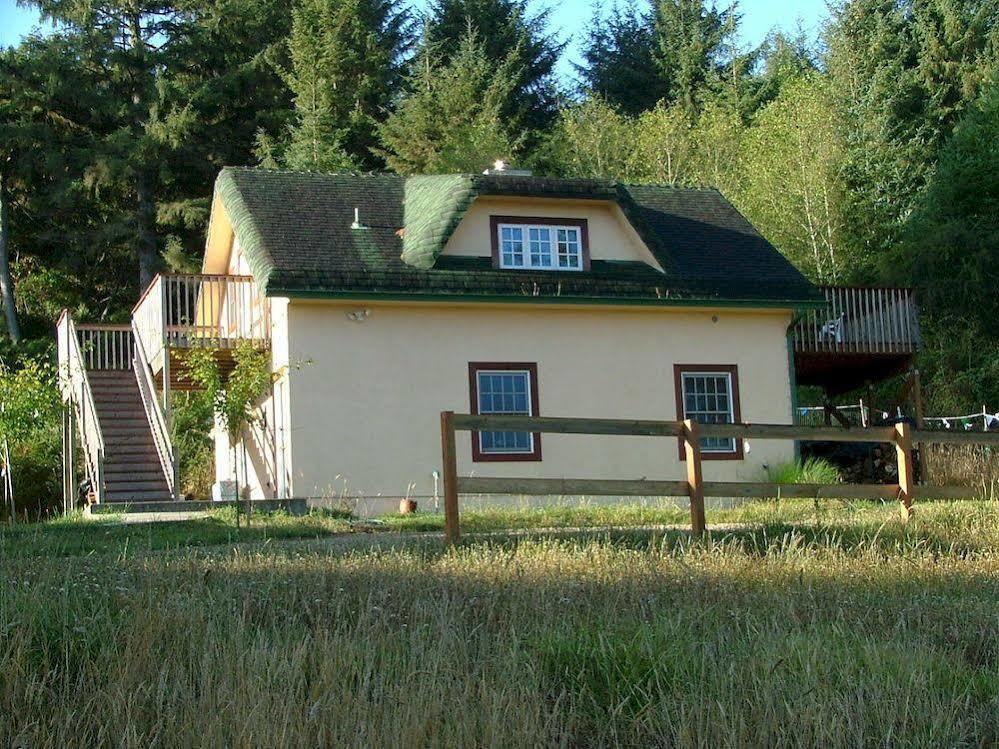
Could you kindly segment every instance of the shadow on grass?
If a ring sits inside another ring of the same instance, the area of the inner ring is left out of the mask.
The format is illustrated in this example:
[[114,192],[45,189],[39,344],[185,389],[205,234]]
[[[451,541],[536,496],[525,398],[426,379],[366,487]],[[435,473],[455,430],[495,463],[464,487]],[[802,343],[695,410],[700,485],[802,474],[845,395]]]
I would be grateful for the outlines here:
[[344,533],[350,527],[344,519],[317,514],[299,518],[280,513],[258,513],[248,522],[245,516],[238,522],[235,511],[220,511],[202,517],[139,523],[125,523],[115,516],[93,518],[84,520],[0,527],[0,555],[10,558],[44,556],[49,557],[66,557],[93,554],[117,554],[128,552],[159,551],[256,541],[298,538],[315,539]]

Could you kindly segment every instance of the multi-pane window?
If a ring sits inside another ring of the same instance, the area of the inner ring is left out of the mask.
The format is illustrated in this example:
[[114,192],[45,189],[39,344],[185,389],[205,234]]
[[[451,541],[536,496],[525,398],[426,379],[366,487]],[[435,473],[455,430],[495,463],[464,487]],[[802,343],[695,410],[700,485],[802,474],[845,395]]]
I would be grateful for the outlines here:
[[[702,424],[721,423],[731,423],[735,421],[735,412],[732,374],[728,372],[707,372],[685,371],[680,374],[682,391],[684,418],[694,420]],[[721,453],[735,453],[737,449],[736,440],[732,438],[707,437],[701,440],[702,452]]]
[[567,226],[499,223],[498,228],[498,243],[499,267],[504,268],[513,268],[555,270],[582,270],[584,266],[581,230],[579,226]]
[[[497,364],[471,364],[473,411],[478,414],[515,415],[535,415],[537,399],[536,389],[537,385],[536,369],[534,365]],[[514,431],[483,431],[473,433],[473,456],[477,459],[540,459],[539,436],[530,432]]]

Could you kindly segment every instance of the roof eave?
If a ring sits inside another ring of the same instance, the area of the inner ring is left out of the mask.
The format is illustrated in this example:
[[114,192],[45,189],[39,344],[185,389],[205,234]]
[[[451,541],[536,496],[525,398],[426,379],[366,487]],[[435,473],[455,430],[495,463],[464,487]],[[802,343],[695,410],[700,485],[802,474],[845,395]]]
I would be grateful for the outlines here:
[[270,297],[283,297],[291,299],[331,299],[436,302],[447,301],[489,303],[619,306],[696,307],[716,307],[799,310],[820,308],[826,305],[825,300],[805,299],[765,299],[673,298],[574,296],[536,296],[495,294],[425,293],[369,291],[346,291],[268,288],[265,293]]

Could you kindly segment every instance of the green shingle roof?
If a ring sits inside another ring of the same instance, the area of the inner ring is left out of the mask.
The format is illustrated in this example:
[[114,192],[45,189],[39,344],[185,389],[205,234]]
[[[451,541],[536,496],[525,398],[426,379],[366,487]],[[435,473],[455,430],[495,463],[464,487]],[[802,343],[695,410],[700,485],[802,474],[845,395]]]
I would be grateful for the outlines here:
[[[406,297],[531,298],[538,300],[668,303],[712,303],[741,302],[770,306],[799,306],[823,300],[821,294],[715,190],[626,185],[600,180],[572,180],[510,175],[451,175],[406,177],[386,174],[333,174],[227,167],[215,184],[255,277],[270,296],[387,294]],[[500,270],[493,267],[490,259],[440,255],[445,245],[474,199],[489,194],[616,201],[666,272],[640,262],[594,261],[588,272]],[[361,228],[352,227],[355,207],[359,212]]]

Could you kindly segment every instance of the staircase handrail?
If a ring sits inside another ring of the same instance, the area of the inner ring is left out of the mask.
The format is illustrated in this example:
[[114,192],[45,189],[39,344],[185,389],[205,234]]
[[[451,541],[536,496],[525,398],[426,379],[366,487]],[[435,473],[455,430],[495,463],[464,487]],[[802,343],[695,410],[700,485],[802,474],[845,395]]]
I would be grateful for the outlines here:
[[133,319],[132,327],[135,344],[135,360],[133,366],[140,394],[152,433],[158,457],[172,498],[177,499],[179,469],[167,422],[158,398],[157,397],[150,364],[142,338]]
[[105,496],[104,485],[104,469],[105,443],[83,355],[79,347],[78,336],[75,324],[68,310],[63,311],[57,323],[60,389],[63,399],[71,405],[78,421],[78,428],[85,457],[86,471],[98,503],[103,502]]

